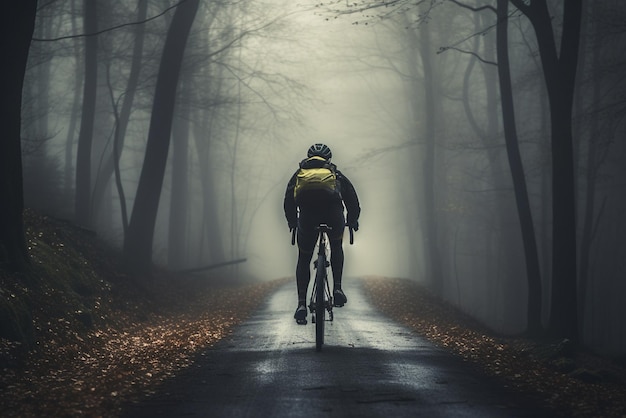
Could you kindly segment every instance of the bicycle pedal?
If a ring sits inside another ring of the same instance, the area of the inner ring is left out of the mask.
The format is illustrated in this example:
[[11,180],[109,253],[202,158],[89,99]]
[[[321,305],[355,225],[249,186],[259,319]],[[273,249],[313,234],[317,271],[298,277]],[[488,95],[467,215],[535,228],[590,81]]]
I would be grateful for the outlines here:
[[297,324],[300,325],[306,325],[308,321],[305,319],[301,319],[303,320],[296,320]]
[[336,303],[332,306],[337,307],[343,307],[344,305],[343,303],[339,304],[341,303]]

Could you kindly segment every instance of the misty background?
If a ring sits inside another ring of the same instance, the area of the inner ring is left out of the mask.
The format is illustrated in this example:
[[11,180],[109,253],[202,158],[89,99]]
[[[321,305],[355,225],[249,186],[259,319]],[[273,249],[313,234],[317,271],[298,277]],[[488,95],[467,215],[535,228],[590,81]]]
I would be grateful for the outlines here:
[[[251,1],[224,2],[121,0],[98,2],[67,0],[40,2],[25,84],[22,136],[26,206],[78,223],[122,250],[132,229],[134,205],[154,120],[156,96],[166,40],[178,9],[195,4],[179,76],[169,81],[177,86],[171,132],[166,138],[166,163],[162,186],[157,183],[158,205],[150,254],[152,263],[175,271],[246,258],[245,262],[205,272],[208,281],[214,276],[265,280],[294,276],[296,255],[282,210],[285,186],[311,144],[322,141],[332,149],[333,161],[356,187],[363,211],[353,247],[345,244],[347,281],[363,275],[406,277],[423,283],[435,293],[496,330],[510,334],[528,330],[529,282],[516,196],[504,134],[497,65],[495,1],[466,2],[473,7],[488,6],[494,10],[474,11],[454,1],[395,2],[384,8],[378,3]],[[567,276],[577,289],[575,309],[581,341],[599,351],[622,355],[626,349],[625,267],[624,118],[626,106],[623,76],[626,60],[620,52],[624,42],[626,8],[620,1],[584,2],[572,121],[576,227],[576,274]],[[536,34],[527,16],[512,5],[508,9],[508,43],[517,137],[536,245],[540,286],[540,320],[547,327],[554,299],[552,183],[550,108]],[[561,42],[563,17],[562,2],[548,1],[557,46]]]

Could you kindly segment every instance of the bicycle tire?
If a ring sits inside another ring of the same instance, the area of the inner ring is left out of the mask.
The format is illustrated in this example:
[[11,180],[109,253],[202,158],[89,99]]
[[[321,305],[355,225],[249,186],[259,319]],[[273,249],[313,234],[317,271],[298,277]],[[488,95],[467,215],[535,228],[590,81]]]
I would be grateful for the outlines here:
[[324,302],[325,291],[326,259],[324,250],[319,253],[316,274],[315,314],[316,318],[315,322],[316,328],[316,351],[321,351],[324,340],[325,310],[325,300]]

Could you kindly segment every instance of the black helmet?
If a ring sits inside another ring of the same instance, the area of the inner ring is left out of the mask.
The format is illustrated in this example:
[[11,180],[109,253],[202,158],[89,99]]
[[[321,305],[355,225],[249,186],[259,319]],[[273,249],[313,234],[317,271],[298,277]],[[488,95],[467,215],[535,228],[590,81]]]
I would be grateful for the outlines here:
[[323,158],[329,161],[332,157],[332,153],[329,147],[324,144],[318,143],[311,146],[308,151],[307,154],[308,157],[318,156]]

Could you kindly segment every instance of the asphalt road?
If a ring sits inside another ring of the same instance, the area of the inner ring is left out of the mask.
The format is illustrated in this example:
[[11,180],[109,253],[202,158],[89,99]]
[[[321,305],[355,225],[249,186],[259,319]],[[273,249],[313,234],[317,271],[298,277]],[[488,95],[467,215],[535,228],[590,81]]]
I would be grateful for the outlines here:
[[357,282],[352,280],[352,286],[343,286],[349,299],[345,307],[335,309],[335,320],[326,324],[325,344],[321,353],[315,350],[314,324],[297,325],[292,317],[295,307],[295,284],[280,288],[249,320],[237,328],[232,335],[204,353],[193,366],[170,381],[151,399],[126,407],[123,417],[420,417],[527,417],[550,416],[523,397],[511,392],[501,384],[490,379],[459,359],[437,348],[424,339],[377,313],[366,300]]

